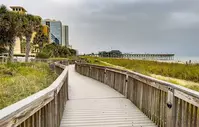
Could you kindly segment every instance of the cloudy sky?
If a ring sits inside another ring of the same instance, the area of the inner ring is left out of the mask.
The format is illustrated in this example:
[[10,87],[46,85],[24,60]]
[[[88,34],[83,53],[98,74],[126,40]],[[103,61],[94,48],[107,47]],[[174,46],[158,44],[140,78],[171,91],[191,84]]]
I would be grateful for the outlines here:
[[19,5],[24,7],[30,13],[39,15],[43,18],[47,18],[61,20],[63,24],[69,25],[70,29],[70,43],[74,48],[78,49],[80,53],[87,53],[105,50],[118,49],[123,52],[140,53],[173,53],[186,56],[190,55],[195,56],[199,56],[199,0],[1,0],[1,3],[7,6],[14,5]]

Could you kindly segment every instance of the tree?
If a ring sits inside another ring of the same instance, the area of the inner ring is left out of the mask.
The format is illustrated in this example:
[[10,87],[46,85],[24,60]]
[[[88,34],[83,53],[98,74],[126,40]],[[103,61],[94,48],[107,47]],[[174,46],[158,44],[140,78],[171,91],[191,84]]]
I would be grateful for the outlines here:
[[108,52],[105,51],[99,52],[99,56],[102,57],[115,57],[119,58],[122,57],[122,52],[118,50],[112,50]]
[[122,52],[118,50],[112,50],[109,52],[110,56],[111,57],[115,57],[119,58],[122,57]]
[[108,57],[109,56],[108,52],[104,51],[100,51],[102,52],[99,52],[99,56],[102,57]]
[[74,49],[70,49],[69,47],[69,50],[71,54],[71,56],[76,56],[77,55],[77,51]]
[[42,58],[47,58],[52,57],[50,58],[54,57],[58,57],[65,58],[69,56],[73,56],[76,55],[76,50],[67,48],[66,46],[62,46],[55,43],[51,43],[53,44],[48,44],[44,46],[46,47],[42,48],[41,52],[38,53],[36,57],[40,58],[44,57]]
[[30,43],[32,36],[33,32],[38,32],[40,27],[41,22],[41,18],[39,16],[35,16],[28,14],[26,16],[25,14],[24,20],[23,31],[24,35],[26,38],[26,50],[25,61],[28,62],[28,59],[30,51],[31,46]]
[[7,49],[4,47],[0,47],[0,53],[7,53]]
[[59,45],[55,43],[51,43],[53,44],[46,45],[43,51],[47,53],[48,52],[50,57],[67,57],[71,55],[71,54],[68,48],[64,46]]
[[4,14],[4,13],[8,12],[8,11],[5,5],[1,5],[0,8],[0,15]]
[[15,13],[7,10],[7,9],[3,4],[0,8],[0,34],[1,32],[0,37],[0,41],[1,45],[8,46],[9,46],[9,61],[12,62],[13,60],[13,56],[15,41],[16,37],[21,37],[22,34],[20,32],[22,31],[20,30],[23,23],[22,22],[21,18],[22,18],[20,14],[19,13]]
[[1,32],[0,37],[0,47],[3,48],[8,45],[7,30],[8,32],[9,26],[4,18],[8,11],[6,7],[3,5],[0,7],[0,34]]
[[33,40],[33,44],[36,45],[40,46],[39,47],[40,52],[46,43],[47,44],[49,41],[49,37],[48,36],[44,34],[43,30],[43,26],[40,26],[40,27]]

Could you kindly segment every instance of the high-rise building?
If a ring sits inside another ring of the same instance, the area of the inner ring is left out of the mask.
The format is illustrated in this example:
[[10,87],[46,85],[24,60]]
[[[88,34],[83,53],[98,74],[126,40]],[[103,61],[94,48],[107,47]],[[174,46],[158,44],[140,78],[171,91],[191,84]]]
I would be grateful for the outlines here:
[[47,19],[47,20],[42,21],[42,24],[49,26],[50,30],[50,41],[55,43],[58,44],[62,44],[62,25],[61,21],[51,20]]
[[69,44],[69,36],[68,33],[69,35],[68,30],[68,26],[64,25],[62,27],[62,46],[67,46],[68,48]]

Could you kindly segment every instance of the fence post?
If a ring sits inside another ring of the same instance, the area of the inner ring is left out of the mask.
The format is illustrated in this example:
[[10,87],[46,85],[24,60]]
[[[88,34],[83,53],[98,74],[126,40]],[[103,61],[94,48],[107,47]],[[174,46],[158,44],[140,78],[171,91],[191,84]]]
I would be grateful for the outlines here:
[[[143,104],[143,92],[144,84],[142,83],[137,84],[139,85],[140,89],[139,93],[140,92],[139,96],[140,94],[140,97],[139,100],[140,98],[139,102],[139,106],[140,110],[142,110]],[[154,99],[155,99],[155,98],[154,97]]]
[[104,70],[104,83],[107,84],[106,79],[107,79],[106,72],[106,67]]
[[55,120],[54,125],[56,127],[58,127],[58,101],[57,96],[58,98],[57,93],[57,91],[54,91],[54,106],[55,110],[54,115],[54,122]]
[[126,73],[126,74],[125,87],[124,94],[127,99],[127,96],[128,92],[127,94],[128,88],[128,73]]
[[166,126],[169,127],[175,127],[175,102],[174,89],[172,88],[168,88],[167,101],[166,116],[167,114],[166,119]]

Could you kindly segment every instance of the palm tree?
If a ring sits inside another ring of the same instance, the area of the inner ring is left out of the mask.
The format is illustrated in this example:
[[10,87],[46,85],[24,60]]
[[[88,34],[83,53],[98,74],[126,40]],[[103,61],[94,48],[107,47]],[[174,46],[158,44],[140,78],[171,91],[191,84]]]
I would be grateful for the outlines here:
[[25,38],[26,36],[26,52],[25,61],[28,62],[28,59],[30,51],[31,46],[30,43],[32,36],[33,32],[38,32],[40,24],[41,24],[41,18],[39,16],[35,16],[28,14],[26,15],[25,16],[24,21],[24,25],[23,29],[24,33],[23,31]]
[[43,30],[43,26],[41,25],[38,32],[36,34],[34,38],[33,43],[34,45],[38,45],[39,47],[39,51],[41,52],[43,47],[45,47],[43,46],[49,42],[49,37],[48,36],[44,34]]
[[7,31],[9,30],[9,26],[5,19],[4,18],[8,11],[6,7],[7,6],[1,5],[0,8],[0,34],[1,32],[0,37],[0,53],[4,53],[2,52],[6,51],[6,46],[8,46],[8,41],[7,34],[8,32]]
[[4,14],[8,12],[8,11],[5,5],[1,5],[0,8],[0,17]]
[[9,46],[9,61],[12,62],[13,60],[13,56],[15,41],[16,37],[20,37],[21,36],[20,31],[22,24],[21,19],[21,15],[19,13],[15,13],[7,10],[7,9],[3,4],[0,8],[0,38],[1,44],[8,46]]
[[4,18],[6,13],[7,15],[8,10],[7,9],[3,4],[0,8],[0,34],[1,32],[0,37],[0,47],[2,48],[6,46],[8,41],[7,39],[9,39],[5,37],[8,35],[6,35],[9,28],[8,24],[7,24],[5,19]]

